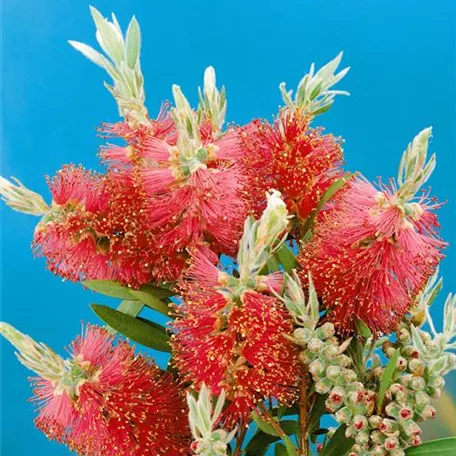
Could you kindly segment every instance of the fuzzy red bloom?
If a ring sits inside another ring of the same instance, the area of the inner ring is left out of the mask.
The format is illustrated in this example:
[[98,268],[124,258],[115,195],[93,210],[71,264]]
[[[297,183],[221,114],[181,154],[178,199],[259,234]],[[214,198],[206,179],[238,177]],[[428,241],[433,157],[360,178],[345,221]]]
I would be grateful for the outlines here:
[[40,405],[39,415],[36,420],[36,426],[50,438],[66,445],[78,454],[96,456],[162,456],[188,454],[190,436],[187,421],[185,400],[179,387],[169,374],[164,373],[152,362],[140,355],[135,355],[133,348],[122,340],[116,344],[103,328],[88,326],[84,334],[75,340],[71,346],[72,372],[80,371],[79,383],[72,395],[66,389],[41,378],[35,381],[35,399]]
[[253,207],[256,213],[261,213],[266,203],[265,196],[266,191],[273,189],[279,190],[287,205],[289,211],[302,219],[307,218],[315,208],[326,190],[340,175],[339,167],[342,159],[342,151],[339,140],[331,135],[323,135],[321,128],[310,128],[310,118],[298,110],[283,109],[279,114],[278,118],[272,125],[258,121],[254,121],[243,129],[241,136],[246,153],[244,161],[244,172],[248,176],[247,184]]
[[109,266],[104,246],[97,233],[97,226],[100,215],[107,212],[109,204],[109,197],[103,176],[83,170],[81,167],[75,167],[71,165],[60,170],[53,179],[49,180],[49,185],[53,198],[52,210],[39,223],[35,232],[33,245],[36,253],[46,258],[49,270],[70,280],[80,280],[84,278],[112,278],[112,272]]
[[224,296],[213,289],[206,288],[198,283],[198,275],[203,274],[208,285],[216,280],[218,270],[208,262],[203,262],[202,257],[197,257],[187,276],[188,281],[184,286],[184,302],[178,309],[179,318],[172,324],[176,332],[172,340],[176,363],[184,379],[193,382],[197,388],[204,382],[214,394],[220,394],[221,389],[225,390],[228,400],[232,402],[224,412],[224,419],[231,424],[238,420],[247,422],[258,401],[272,397],[285,404],[293,403],[296,398],[296,388],[300,370],[297,347],[284,336],[292,332],[293,326],[290,317],[278,299],[252,290],[244,292],[239,299],[234,300]]
[[[209,123],[202,120],[200,127],[201,146],[194,161],[189,160],[194,167],[188,168],[177,143],[178,137],[169,115],[163,114],[149,125],[139,124],[132,132],[123,124],[110,128],[110,132],[120,134],[129,144],[125,147],[112,146],[103,150],[102,156],[110,167],[121,171],[121,175],[133,169],[142,176],[144,190],[148,203],[148,219],[160,252],[160,264],[175,263],[173,257],[187,257],[187,251],[207,241],[216,252],[234,255],[237,250],[237,242],[241,236],[243,225],[247,212],[240,170],[236,165],[243,153],[237,131],[230,130],[221,137],[215,138]],[[157,278],[176,280],[183,268],[183,263],[180,268],[170,269]]]
[[304,271],[310,271],[317,291],[330,311],[331,317],[341,331],[352,331],[356,318],[362,319],[374,332],[391,333],[410,307],[416,294],[424,287],[429,277],[434,274],[437,266],[442,257],[441,250],[445,245],[440,239],[437,232],[438,224],[435,214],[431,211],[435,206],[430,205],[424,196],[418,201],[403,205],[398,201],[394,185],[377,188],[363,178],[358,178],[348,184],[336,197],[332,206],[318,217],[311,241],[304,245],[299,261]]

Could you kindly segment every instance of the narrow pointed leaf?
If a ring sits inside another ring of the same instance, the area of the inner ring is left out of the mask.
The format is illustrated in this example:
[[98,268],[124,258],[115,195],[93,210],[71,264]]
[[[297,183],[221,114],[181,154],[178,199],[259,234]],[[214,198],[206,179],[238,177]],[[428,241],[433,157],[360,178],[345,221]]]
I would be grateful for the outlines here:
[[129,300],[136,299],[130,294],[131,289],[123,285],[116,281],[108,280],[90,280],[82,282],[83,286],[88,288],[99,293],[112,297]]
[[282,265],[286,272],[291,272],[292,269],[297,268],[298,264],[294,254],[290,248],[287,244],[283,243],[279,249],[275,254],[278,260]]
[[345,435],[346,426],[342,424],[337,430],[333,436],[324,447],[319,455],[320,456],[345,456],[350,449],[354,445],[355,441],[353,438],[347,438]]
[[91,308],[97,315],[101,319],[108,325],[126,337],[142,345],[164,352],[170,352],[169,340],[169,336],[164,328],[157,324],[141,318],[135,318],[104,305],[92,304]]
[[426,442],[416,447],[412,447],[405,450],[406,456],[448,456],[456,454],[456,437],[450,437]]
[[[249,442],[245,449],[245,456],[264,456],[269,448],[271,444],[280,440],[280,437],[267,434],[259,430],[252,438]],[[299,427],[297,421],[291,420],[285,420],[280,423],[281,427],[285,434],[292,435],[298,433]]]
[[139,290],[130,290],[131,295],[135,298],[144,303],[148,307],[157,311],[167,316],[169,313],[169,309],[168,305],[153,295],[149,293]]
[[389,361],[384,371],[380,382],[379,391],[377,399],[377,410],[380,411],[382,407],[384,399],[386,392],[391,384],[394,373],[396,369],[396,365],[399,355],[399,351],[397,349]]
[[285,446],[283,444],[279,443],[275,446],[274,452],[274,456],[287,456],[287,450]]

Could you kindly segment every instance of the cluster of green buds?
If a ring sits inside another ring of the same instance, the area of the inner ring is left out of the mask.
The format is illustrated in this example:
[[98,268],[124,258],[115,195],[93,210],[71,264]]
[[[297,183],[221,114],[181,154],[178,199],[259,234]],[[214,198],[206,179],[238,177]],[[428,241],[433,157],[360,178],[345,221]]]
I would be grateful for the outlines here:
[[16,178],[12,178],[14,183],[0,176],[0,196],[5,203],[13,209],[19,212],[39,216],[45,215],[50,211],[50,207],[45,202],[41,195],[28,189]]
[[27,335],[22,333],[7,323],[0,323],[0,334],[12,344],[18,351],[16,355],[19,361],[27,368],[33,371],[40,377],[49,381],[52,385],[55,394],[61,394],[65,393],[70,397],[74,399],[79,396],[79,391],[82,385],[87,382],[96,382],[101,371],[92,369],[89,363],[77,357],[65,360],[46,345],[42,343],[38,343]]
[[96,27],[96,38],[105,55],[100,53],[91,47],[83,43],[75,41],[68,41],[72,46],[90,60],[104,69],[113,80],[113,85],[105,83],[106,88],[111,92],[118,105],[120,115],[132,122],[147,123],[149,120],[147,110],[144,104],[145,100],[144,81],[140,65],[140,57],[141,37],[139,25],[135,17],[131,19],[125,37],[115,15],[112,13],[112,22],[107,19],[94,7],[89,7]]
[[189,419],[190,427],[194,440],[191,447],[194,454],[204,456],[227,456],[228,446],[236,433],[236,429],[229,433],[222,429],[216,429],[225,401],[225,393],[223,389],[216,402],[214,411],[212,405],[212,398],[210,392],[204,382],[198,394],[198,400],[191,393],[187,393],[187,400],[189,408]]
[[288,108],[293,109],[298,109],[313,116],[323,113],[330,109],[337,95],[350,95],[345,91],[336,90],[330,89],[346,75],[350,68],[347,67],[336,73],[342,59],[343,54],[342,52],[316,72],[314,62],[311,66],[308,74],[303,77],[298,86],[294,101],[292,98],[292,91],[286,91],[286,85],[284,82],[279,85],[283,100]]
[[[391,365],[393,369],[390,383],[381,402],[377,399],[377,414],[369,416],[368,422],[369,442],[365,445],[355,445],[350,456],[390,455],[395,456],[404,456],[406,447],[419,445],[421,430],[419,423],[435,417],[435,410],[431,403],[432,399],[438,398],[444,385],[444,375],[456,368],[456,356],[448,351],[456,348],[455,338],[456,334],[456,298],[450,294],[445,303],[443,333],[438,333],[430,316],[428,309],[442,286],[436,275],[430,280],[423,292],[418,297],[414,313],[407,317],[398,329],[396,335],[396,342],[385,341],[382,345],[383,352],[390,361],[388,367],[379,371],[377,377],[383,374]],[[427,318],[431,333],[418,328],[413,324],[418,320],[422,325]],[[425,319],[421,318],[424,313]]]

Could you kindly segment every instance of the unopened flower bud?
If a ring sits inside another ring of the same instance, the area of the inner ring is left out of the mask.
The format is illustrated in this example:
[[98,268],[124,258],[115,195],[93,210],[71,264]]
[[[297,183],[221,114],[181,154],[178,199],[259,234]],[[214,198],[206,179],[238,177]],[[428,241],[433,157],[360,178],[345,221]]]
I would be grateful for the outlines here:
[[400,356],[401,357],[398,357],[396,364],[396,368],[401,371],[404,371],[407,367],[407,361],[404,357]]
[[336,412],[335,416],[336,420],[340,423],[346,423],[353,415],[352,411],[347,407],[344,407],[337,412]]
[[401,408],[397,403],[393,402],[386,406],[385,410],[388,415],[392,417],[397,418],[399,417],[400,410]]
[[419,372],[423,371],[425,366],[424,362],[420,359],[416,358],[414,358],[409,361],[408,366],[409,369],[411,373]]
[[382,421],[382,419],[380,416],[376,415],[371,415],[373,416],[369,417],[369,422],[370,426],[374,428],[378,428],[380,425]]
[[374,430],[376,431],[372,431],[370,437],[372,442],[376,444],[377,445],[381,444],[384,440],[384,436],[380,431]]
[[326,378],[325,378],[321,380],[320,380],[315,383],[315,391],[319,394],[324,394],[328,393],[331,389],[333,383],[330,379]]
[[401,449],[399,448],[397,449],[396,449],[390,452],[390,456],[405,456],[405,452]]
[[317,358],[318,359],[313,360],[309,365],[309,371],[315,379],[318,378],[324,372],[325,368],[325,364],[322,360]]
[[393,437],[388,437],[385,441],[384,445],[386,450],[388,451],[392,451],[398,448],[399,446],[399,442],[397,438]]
[[429,405],[426,405],[420,414],[420,415],[423,419],[424,420],[430,419],[434,419],[436,415],[436,411],[435,408]]
[[341,373],[341,369],[337,366],[329,366],[326,370],[326,376],[332,380],[335,380],[339,377]]
[[421,377],[413,377],[415,378],[411,379],[409,386],[416,391],[422,390],[425,388],[426,384],[423,378]]
[[315,338],[312,338],[308,343],[308,347],[307,345],[308,350],[312,353],[317,353],[321,350],[323,346],[323,342],[319,339]]
[[348,356],[344,354],[339,354],[341,355],[338,355],[336,360],[338,365],[341,367],[348,367],[351,363],[351,358]]
[[383,434],[390,435],[397,433],[399,429],[399,426],[397,422],[393,420],[386,418],[384,419],[383,419],[379,427],[379,429]]
[[341,404],[345,395],[345,391],[343,388],[339,387],[335,387],[331,392],[328,399],[333,403],[337,405]]
[[400,342],[405,343],[410,343],[411,341],[411,335],[409,331],[405,327],[400,329],[397,332],[397,338]]
[[412,418],[413,416],[413,411],[409,408],[411,407],[402,407],[399,411],[399,418],[401,418],[403,420],[408,420]]
[[429,404],[430,402],[430,397],[426,392],[422,391],[417,391],[415,394],[415,400],[416,404],[420,407],[423,407]]
[[328,345],[324,347],[322,351],[323,355],[326,359],[331,360],[335,359],[338,354],[338,347],[335,345]]
[[353,426],[357,431],[361,431],[365,429],[366,429],[367,425],[368,425],[368,421],[366,417],[362,415],[356,415],[353,419]]
[[259,242],[269,244],[277,239],[280,234],[285,230],[288,225],[288,213],[286,205],[281,197],[281,193],[276,190],[272,190],[267,196],[267,206],[260,219],[257,234]]
[[321,330],[322,334],[325,338],[328,338],[334,336],[335,332],[334,324],[329,322],[325,322],[319,329]]

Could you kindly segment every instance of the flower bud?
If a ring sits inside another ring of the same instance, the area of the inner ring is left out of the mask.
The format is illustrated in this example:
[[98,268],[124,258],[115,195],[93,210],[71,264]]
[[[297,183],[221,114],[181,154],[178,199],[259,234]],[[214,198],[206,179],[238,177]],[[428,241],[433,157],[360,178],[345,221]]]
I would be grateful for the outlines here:
[[426,405],[420,414],[423,420],[432,419],[434,419],[436,415],[436,411],[435,408],[429,405]]
[[309,371],[315,378],[319,378],[320,375],[324,372],[325,368],[325,364],[322,360],[317,358],[309,364]]
[[341,373],[341,369],[337,366],[329,366],[326,370],[326,376],[332,380],[335,380],[339,377]]
[[393,435],[399,432],[399,426],[397,422],[393,420],[386,418],[384,419],[383,419],[379,427],[379,430],[384,434],[389,435]]
[[351,418],[353,414],[351,410],[347,407],[344,407],[337,412],[336,412],[335,416],[336,420],[340,423],[345,423]]
[[411,407],[402,407],[399,412],[399,417],[404,420],[408,420],[412,418],[413,416],[413,411],[409,408]]
[[269,244],[276,240],[281,233],[285,230],[288,225],[288,212],[285,204],[281,197],[281,193],[276,190],[272,190],[267,196],[267,206],[260,219],[257,233],[258,241],[262,243]]
[[423,391],[417,391],[415,394],[415,400],[416,404],[420,407],[423,407],[429,404],[431,399],[427,393]]
[[400,356],[399,356],[396,363],[396,368],[401,371],[404,371],[407,367],[407,361],[404,357]]
[[356,415],[353,419],[353,426],[356,430],[357,431],[361,431],[367,428],[368,424],[368,421],[366,417],[362,415]]
[[397,438],[393,437],[388,437],[385,441],[384,445],[386,450],[388,451],[392,451],[398,448],[399,446],[399,442]]
[[348,367],[351,363],[352,362],[350,357],[344,354],[340,354],[337,358],[336,360],[338,365],[341,367]]
[[325,322],[319,329],[321,330],[322,334],[325,338],[329,338],[333,336],[334,336],[335,332],[334,324],[329,322]]
[[328,393],[331,389],[333,383],[330,379],[326,378],[325,378],[321,380],[320,380],[315,383],[315,391],[319,394],[324,394]]
[[414,373],[416,372],[420,372],[424,369],[425,365],[423,361],[422,360],[417,358],[414,358],[409,361],[408,365],[410,372]]
[[380,416],[376,415],[371,415],[373,416],[369,417],[369,425],[374,428],[378,428],[380,425],[382,421],[382,419]]
[[365,431],[361,431],[363,432],[358,432],[354,437],[357,444],[361,445],[366,444],[369,440],[369,433]]
[[411,335],[408,329],[404,327],[404,328],[399,329],[397,332],[397,338],[400,342],[404,344],[412,342],[411,341]]
[[400,407],[397,403],[393,402],[386,406],[385,410],[388,415],[395,418],[398,418],[399,416],[400,411]]
[[330,344],[332,345],[327,345],[324,347],[322,352],[324,357],[329,360],[331,360],[335,359],[338,354],[338,349],[337,345],[334,345]]
[[323,346],[323,342],[321,340],[314,337],[315,338],[310,339],[310,340],[307,347],[308,349],[311,353],[317,353],[321,350]]
[[416,391],[422,390],[425,388],[426,384],[423,378],[421,377],[413,377],[415,378],[411,379],[409,386]]

